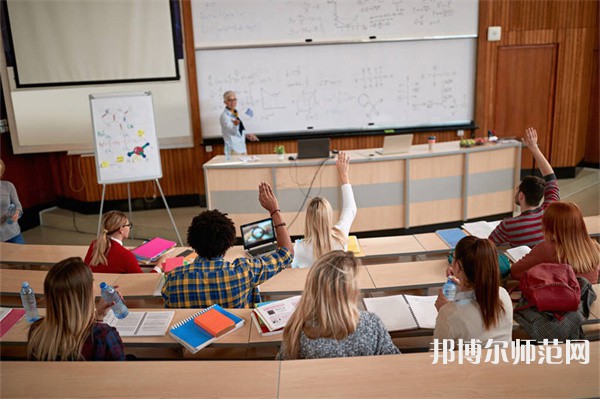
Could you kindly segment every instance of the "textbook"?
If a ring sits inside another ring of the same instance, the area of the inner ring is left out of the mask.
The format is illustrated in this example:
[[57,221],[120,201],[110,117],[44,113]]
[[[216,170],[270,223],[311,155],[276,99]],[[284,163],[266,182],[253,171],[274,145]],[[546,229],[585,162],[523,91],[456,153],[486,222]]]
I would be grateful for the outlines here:
[[466,223],[461,226],[462,230],[463,229],[473,236],[484,239],[489,237],[493,230],[499,225],[500,221],[489,222],[483,221],[479,221],[477,222]]
[[[254,308],[251,313],[251,318],[258,332],[262,336],[269,336],[279,334],[283,332],[283,327],[276,329],[278,330],[270,331],[269,329]],[[256,304],[256,307],[261,307],[270,304],[276,301],[266,301],[268,302],[263,302]]]
[[437,230],[436,233],[451,249],[454,249],[459,241],[467,235],[459,228],[453,228],[451,229],[447,229]]
[[130,311],[127,317],[123,319],[119,319],[115,317],[113,311],[111,309],[104,318],[104,323],[116,328],[119,333],[122,337],[141,336],[164,336],[174,316],[175,311],[154,311],[142,312]]
[[434,329],[438,311],[435,307],[436,296],[395,295],[395,296],[368,298],[363,299],[367,311],[374,313],[382,320],[388,331],[400,331],[418,329]]
[[0,308],[0,338],[4,337],[5,334],[21,320],[25,314],[25,310],[23,309]]
[[144,243],[137,247],[131,251],[136,257],[139,261],[155,262],[159,257],[165,253],[170,249],[176,246],[175,242],[156,237],[151,240]]
[[292,297],[286,299],[272,302],[254,309],[257,314],[271,332],[281,329],[286,325],[289,319],[295,310],[300,300],[301,296],[300,295]]
[[215,309],[208,309],[207,311],[202,313],[194,318],[194,322],[200,327],[215,337],[219,337],[224,334],[235,328],[235,322],[231,319]]
[[505,252],[508,258],[514,263],[518,262],[521,259],[531,251],[531,248],[527,246],[518,246],[520,247],[510,248],[505,251]]
[[[174,325],[169,332],[169,333],[175,340],[181,344],[193,354],[197,353],[198,351],[225,336],[240,328],[244,325],[244,320],[216,304],[199,312]],[[197,325],[194,321],[196,317],[210,310],[210,309],[214,309],[231,319],[235,323],[235,327],[219,337],[214,336]]]

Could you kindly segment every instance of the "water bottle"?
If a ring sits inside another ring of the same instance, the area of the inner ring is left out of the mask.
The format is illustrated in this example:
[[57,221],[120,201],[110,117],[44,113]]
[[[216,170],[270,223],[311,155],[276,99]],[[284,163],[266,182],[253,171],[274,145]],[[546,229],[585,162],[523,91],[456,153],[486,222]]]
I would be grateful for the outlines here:
[[116,318],[121,319],[126,318],[129,312],[127,306],[123,302],[119,294],[115,291],[113,287],[108,285],[104,281],[100,285],[102,298],[108,303],[115,303],[112,308],[114,314]]
[[224,149],[224,153],[226,161],[229,161],[231,157],[231,150],[230,145],[226,142],[225,141]]
[[448,278],[445,284],[443,285],[442,290],[444,296],[450,301],[454,301],[457,291],[457,287],[451,277],[448,277]]
[[34,292],[32,288],[30,287],[28,282],[22,282],[22,288],[20,292],[23,307],[26,312],[26,318],[28,322],[32,323],[40,318],[37,308],[36,300]]
[[7,222],[8,224],[12,224],[14,223],[12,219],[12,218],[15,214],[17,210],[16,207],[16,205],[11,203],[8,207],[8,217]]

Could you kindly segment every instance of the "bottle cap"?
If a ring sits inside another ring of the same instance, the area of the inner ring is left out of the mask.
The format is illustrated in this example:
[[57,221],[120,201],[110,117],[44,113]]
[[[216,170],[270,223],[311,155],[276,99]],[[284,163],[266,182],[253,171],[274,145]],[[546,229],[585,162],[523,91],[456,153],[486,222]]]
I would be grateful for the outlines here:
[[25,281],[26,282],[22,282],[22,288],[24,288],[29,287],[29,283]]
[[100,288],[103,289],[107,287],[107,284],[105,282],[101,282],[100,284]]

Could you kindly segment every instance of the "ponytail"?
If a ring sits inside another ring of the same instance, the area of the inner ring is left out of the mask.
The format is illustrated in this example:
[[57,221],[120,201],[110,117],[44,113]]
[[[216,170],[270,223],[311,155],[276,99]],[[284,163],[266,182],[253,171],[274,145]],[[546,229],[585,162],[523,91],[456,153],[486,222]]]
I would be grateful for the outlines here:
[[127,221],[127,216],[123,213],[119,211],[109,211],[102,217],[102,229],[100,233],[93,244],[93,248],[92,257],[90,262],[90,266],[94,266],[107,263],[107,255],[111,247],[110,236],[118,231]]

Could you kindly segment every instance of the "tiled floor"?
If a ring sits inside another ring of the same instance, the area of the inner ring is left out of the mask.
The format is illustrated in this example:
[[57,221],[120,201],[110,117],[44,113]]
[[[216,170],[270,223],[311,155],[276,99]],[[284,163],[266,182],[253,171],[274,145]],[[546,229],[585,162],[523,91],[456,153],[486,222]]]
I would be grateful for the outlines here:
[[[27,243],[37,244],[88,245],[95,237],[98,225],[98,215],[85,215],[62,209],[54,208],[41,213],[42,226],[27,231],[23,234]],[[596,215],[600,214],[600,170],[594,169],[583,169],[575,179],[568,179],[558,180],[562,199],[568,201],[576,203],[581,209],[585,216]],[[134,227],[131,234],[134,239],[128,240],[127,245],[138,245],[141,240],[158,236],[175,241],[179,241],[165,209],[141,211],[133,212],[132,220]],[[172,208],[172,214],[184,244],[186,240],[187,228],[192,218],[204,209],[198,207]]]

